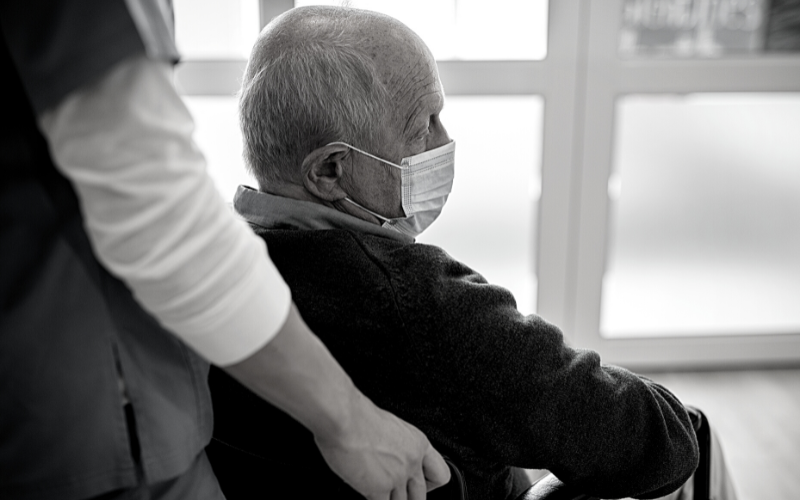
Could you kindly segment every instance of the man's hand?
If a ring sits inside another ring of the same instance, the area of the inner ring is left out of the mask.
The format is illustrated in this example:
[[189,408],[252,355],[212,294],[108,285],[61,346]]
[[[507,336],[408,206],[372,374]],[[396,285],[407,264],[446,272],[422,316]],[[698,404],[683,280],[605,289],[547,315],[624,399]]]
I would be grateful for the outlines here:
[[312,432],[327,463],[342,479],[370,500],[423,500],[427,491],[447,483],[451,473],[440,455],[420,430],[376,406],[354,386],[351,380],[320,341],[306,326],[293,304],[282,328],[270,342],[247,359],[224,368],[227,372],[257,394],[295,418]]
[[357,404],[350,427],[335,441],[323,436],[316,436],[317,444],[324,458],[333,471],[358,492],[370,500],[424,500],[427,492],[445,484],[450,480],[450,472],[442,457],[430,444],[424,434],[415,427],[399,419],[392,414],[378,408],[359,392],[360,400]]

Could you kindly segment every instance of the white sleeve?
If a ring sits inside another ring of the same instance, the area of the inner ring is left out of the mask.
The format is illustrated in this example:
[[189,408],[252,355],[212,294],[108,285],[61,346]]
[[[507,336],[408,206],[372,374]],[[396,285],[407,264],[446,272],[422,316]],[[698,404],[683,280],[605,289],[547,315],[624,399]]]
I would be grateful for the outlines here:
[[138,57],[119,63],[99,82],[72,93],[60,104],[40,117],[40,127],[48,140],[54,162],[75,187],[81,203],[86,229],[99,260],[130,287],[138,301],[166,327],[211,362],[224,366],[245,359],[273,338],[287,317],[291,300],[289,289],[268,257],[265,245],[224,203],[207,173],[204,158],[192,139],[193,120],[173,86],[171,65]]

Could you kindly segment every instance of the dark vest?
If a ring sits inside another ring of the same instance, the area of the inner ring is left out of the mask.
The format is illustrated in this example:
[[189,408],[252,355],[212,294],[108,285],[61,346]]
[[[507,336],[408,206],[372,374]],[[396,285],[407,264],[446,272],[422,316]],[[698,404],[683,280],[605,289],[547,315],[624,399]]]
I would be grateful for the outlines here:
[[0,72],[3,84],[0,141],[0,496],[5,500],[20,498],[56,498],[60,500],[86,498],[114,489],[132,486],[137,483],[137,472],[131,452],[120,384],[122,378],[134,412],[145,481],[154,482],[176,476],[185,470],[209,440],[213,422],[207,385],[208,365],[139,306],[124,283],[110,274],[96,259],[84,230],[79,203],[71,184],[54,168],[45,139],[38,130],[30,100],[8,49],[6,37],[0,35]]

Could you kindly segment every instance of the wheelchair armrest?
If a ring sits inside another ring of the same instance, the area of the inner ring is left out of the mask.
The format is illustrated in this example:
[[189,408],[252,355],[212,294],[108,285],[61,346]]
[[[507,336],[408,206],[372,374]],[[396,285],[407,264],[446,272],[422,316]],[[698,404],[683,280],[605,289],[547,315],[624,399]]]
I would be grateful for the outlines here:
[[447,484],[432,491],[428,492],[427,497],[430,500],[468,500],[465,478],[459,468],[447,457],[443,457],[445,462],[450,470],[451,474],[451,479]]
[[711,474],[711,454],[712,450],[710,425],[704,413],[698,408],[686,405],[686,408],[694,427],[698,442],[700,455],[699,464],[694,475],[694,500],[708,500],[711,496],[710,480]]
[[562,482],[552,474],[548,474],[528,488],[522,495],[518,496],[516,500],[597,500],[593,497],[582,493],[567,485]]

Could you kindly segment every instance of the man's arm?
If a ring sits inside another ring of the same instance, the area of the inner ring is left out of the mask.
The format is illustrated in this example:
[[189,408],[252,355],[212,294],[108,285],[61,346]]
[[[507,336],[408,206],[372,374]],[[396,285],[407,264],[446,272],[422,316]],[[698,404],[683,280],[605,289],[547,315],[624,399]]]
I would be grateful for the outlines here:
[[369,498],[388,498],[387,487],[398,491],[399,498],[405,498],[407,487],[411,498],[424,498],[423,466],[431,488],[446,483],[449,473],[441,458],[420,432],[377,408],[357,390],[333,358],[304,324],[292,306],[289,291],[268,257],[264,245],[222,202],[205,170],[204,159],[192,141],[192,120],[172,86],[170,65],[140,57],[122,61],[97,83],[77,90],[40,117],[40,125],[50,145],[53,160],[78,191],[87,231],[98,258],[111,272],[125,281],[141,304],[164,325],[206,358],[228,369],[247,386],[294,416],[315,433],[320,447],[332,468],[357,490]]
[[[664,387],[620,367],[602,364],[596,352],[568,347],[559,329],[534,315],[524,317],[517,310],[513,296],[505,289],[487,284],[478,274],[434,247],[416,245],[405,252],[394,252],[392,264],[396,276],[403,276],[395,288],[402,318],[415,331],[416,349],[437,363],[428,363],[418,379],[410,381],[420,387],[420,400],[447,402],[450,428],[442,434],[463,432],[476,455],[491,461],[527,468],[548,469],[565,482],[599,498],[639,497],[650,498],[664,495],[686,482],[698,463],[698,448],[693,426],[682,403]],[[439,439],[439,430],[422,427],[432,439]],[[426,385],[425,379],[437,381]]]

